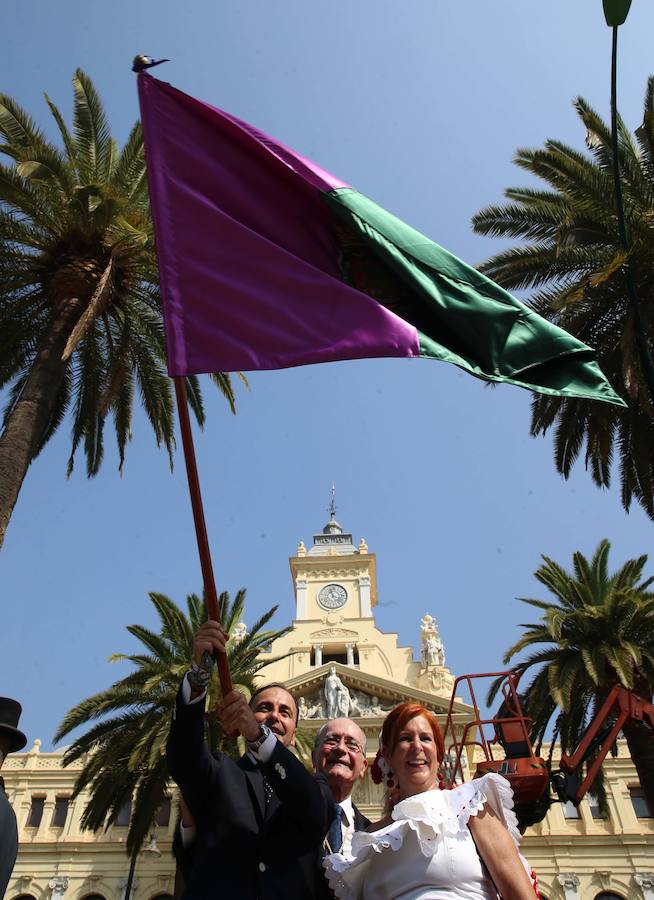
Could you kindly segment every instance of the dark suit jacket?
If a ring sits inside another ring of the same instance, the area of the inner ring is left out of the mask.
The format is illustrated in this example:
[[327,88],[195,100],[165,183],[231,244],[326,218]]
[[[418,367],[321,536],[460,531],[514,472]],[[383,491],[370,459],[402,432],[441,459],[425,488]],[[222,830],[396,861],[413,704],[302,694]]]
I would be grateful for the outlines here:
[[0,897],[3,897],[12,873],[17,854],[18,842],[16,816],[1,786],[0,788]]
[[[185,874],[185,899],[192,900],[310,900],[315,897],[315,859],[334,814],[333,800],[325,779],[308,773],[300,761],[279,742],[267,764],[256,764],[247,755],[236,761],[221,753],[211,755],[204,740],[204,703],[186,705],[178,698],[167,748],[169,772],[180,788],[197,824],[196,839]],[[274,789],[270,803],[265,804],[263,774]]]
[[[334,895],[329,887],[322,863],[327,851],[324,841],[320,851],[318,854],[316,862],[316,897],[320,900],[334,900]],[[370,824],[370,820],[362,814],[353,803],[354,823],[354,831],[365,831]]]

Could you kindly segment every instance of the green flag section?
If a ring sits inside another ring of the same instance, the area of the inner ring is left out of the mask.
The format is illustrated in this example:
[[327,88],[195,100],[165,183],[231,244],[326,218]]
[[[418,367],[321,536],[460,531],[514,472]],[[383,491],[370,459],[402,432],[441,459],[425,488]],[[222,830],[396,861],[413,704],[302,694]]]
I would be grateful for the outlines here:
[[420,356],[452,363],[485,380],[509,383],[545,394],[598,400],[625,405],[609,384],[594,359],[594,354],[586,345],[535,313],[498,285],[360,193],[350,188],[339,188],[324,194],[324,199],[343,225],[339,235],[343,251],[343,276],[348,283],[372,296],[398,316],[417,327]]

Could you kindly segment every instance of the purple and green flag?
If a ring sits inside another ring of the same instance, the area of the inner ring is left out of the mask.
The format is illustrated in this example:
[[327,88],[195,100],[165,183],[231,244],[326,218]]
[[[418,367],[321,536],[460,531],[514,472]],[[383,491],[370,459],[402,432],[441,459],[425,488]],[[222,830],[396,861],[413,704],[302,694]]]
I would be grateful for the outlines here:
[[380,357],[421,357],[450,362],[485,380],[514,384],[537,392],[623,404],[601,372],[589,347],[541,317],[489,279],[340,180],[247,123],[143,73],[138,78],[149,186],[159,264],[169,373],[174,375],[273,369],[339,360]]

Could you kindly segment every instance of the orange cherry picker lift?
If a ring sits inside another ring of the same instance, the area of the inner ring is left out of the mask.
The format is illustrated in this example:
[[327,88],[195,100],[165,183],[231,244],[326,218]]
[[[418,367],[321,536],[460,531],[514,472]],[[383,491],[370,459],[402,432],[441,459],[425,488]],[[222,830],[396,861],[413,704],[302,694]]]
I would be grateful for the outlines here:
[[[518,688],[519,674],[507,671],[459,676],[454,683],[444,734],[446,751],[445,779],[448,785],[464,781],[464,771],[474,756],[478,757],[473,778],[493,771],[502,775],[511,783],[514,794],[515,811],[521,831],[543,820],[552,802],[573,802],[577,807],[591,786],[604,759],[627,721],[637,722],[654,731],[654,705],[618,684],[612,688],[573,754],[561,755],[559,769],[553,771],[542,757],[535,755],[530,736],[532,720],[523,713]],[[484,719],[474,690],[482,679],[496,679],[502,677],[500,690],[503,700],[496,715]],[[456,722],[460,714],[455,712],[455,699],[460,702],[459,694],[463,689],[469,697],[475,715],[458,734]],[[594,758],[582,780],[581,766],[592,753]]]

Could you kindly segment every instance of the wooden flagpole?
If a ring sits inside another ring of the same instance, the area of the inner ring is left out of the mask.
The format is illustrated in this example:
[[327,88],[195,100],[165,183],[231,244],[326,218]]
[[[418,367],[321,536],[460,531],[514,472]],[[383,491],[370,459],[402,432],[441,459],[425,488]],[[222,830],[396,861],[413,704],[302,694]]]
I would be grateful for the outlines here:
[[[184,377],[174,376],[175,391],[190,495],[206,600],[209,618],[221,624],[218,600],[207,534],[189,414],[186,387]],[[221,654],[215,656],[223,695],[232,690],[232,683],[226,656]]]
[[[209,618],[221,624],[218,599],[206,528],[189,413],[185,381],[183,376],[173,376],[181,434],[198,549],[203,579],[204,593]],[[223,695],[232,690],[232,682],[226,656],[216,654],[215,657]],[[145,70],[169,61],[165,59],[157,60],[139,53],[133,60],[132,70],[140,76]]]

